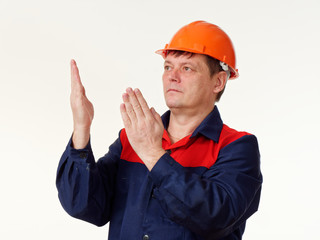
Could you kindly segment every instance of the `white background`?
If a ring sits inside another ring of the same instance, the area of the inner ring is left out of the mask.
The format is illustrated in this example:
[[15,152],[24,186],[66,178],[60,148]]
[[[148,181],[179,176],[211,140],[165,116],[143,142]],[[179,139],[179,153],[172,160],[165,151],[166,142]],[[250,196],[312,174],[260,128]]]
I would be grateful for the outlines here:
[[319,66],[320,44],[320,4],[319,0],[290,1],[272,0],[264,1],[166,0],[122,0],[117,1],[103,0],[57,0],[53,1],[35,0],[0,0],[0,147],[1,151],[0,196],[0,239],[106,239],[108,227],[98,228],[92,225],[72,218],[65,213],[59,203],[55,186],[55,175],[58,162],[72,132],[72,119],[69,105],[70,83],[69,61],[72,57],[77,60],[81,75],[89,98],[95,106],[95,117],[92,130],[92,144],[96,157],[103,155],[117,136],[122,124],[119,111],[121,96],[127,86],[140,88],[151,106],[162,114],[166,109],[162,94],[161,79],[163,59],[153,52],[163,47],[180,27],[194,20],[204,20],[217,24],[229,34],[236,49],[240,78],[229,83],[219,105],[224,122],[234,128],[254,133],[259,139],[264,180],[260,209],[247,223],[244,239],[320,239],[319,153],[320,91]]

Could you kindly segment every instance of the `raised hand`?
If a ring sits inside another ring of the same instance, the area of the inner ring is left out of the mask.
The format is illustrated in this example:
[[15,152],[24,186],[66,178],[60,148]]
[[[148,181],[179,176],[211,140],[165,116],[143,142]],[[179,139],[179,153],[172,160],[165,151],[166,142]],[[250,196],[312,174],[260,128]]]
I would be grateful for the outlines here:
[[165,152],[162,146],[162,139],[164,128],[160,115],[152,108],[150,110],[139,89],[135,89],[134,91],[130,88],[128,88],[122,97],[124,102],[120,107],[121,114],[128,138],[131,145],[137,154],[145,164],[150,171],[159,159]]
[[90,136],[90,129],[91,125],[94,115],[94,109],[92,104],[87,98],[85,93],[85,89],[82,84],[81,81],[78,68],[76,64],[75,60],[71,60],[71,91],[70,100],[73,116],[73,122],[74,128],[73,135],[72,139],[74,148],[79,149],[84,148],[87,144],[89,140]]

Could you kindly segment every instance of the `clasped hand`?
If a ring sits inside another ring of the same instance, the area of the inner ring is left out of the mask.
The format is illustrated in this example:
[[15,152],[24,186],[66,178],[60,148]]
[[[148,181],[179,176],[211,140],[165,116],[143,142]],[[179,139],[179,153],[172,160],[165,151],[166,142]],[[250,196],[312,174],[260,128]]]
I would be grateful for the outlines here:
[[165,152],[162,146],[162,139],[164,128],[160,115],[153,108],[149,109],[148,105],[141,93],[139,89],[132,90],[131,88],[128,88],[122,97],[124,102],[120,106],[121,114],[128,138],[131,145],[134,150],[150,171],[159,159]]

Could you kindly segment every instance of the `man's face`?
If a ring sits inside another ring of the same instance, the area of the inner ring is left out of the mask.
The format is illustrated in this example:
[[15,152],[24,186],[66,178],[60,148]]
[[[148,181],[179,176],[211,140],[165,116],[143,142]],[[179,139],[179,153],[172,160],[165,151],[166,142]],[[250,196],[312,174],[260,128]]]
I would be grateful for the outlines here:
[[215,95],[213,90],[215,85],[215,75],[211,77],[207,63],[206,56],[199,54],[195,54],[191,57],[187,54],[181,55],[177,57],[170,53],[165,59],[164,65],[163,82],[164,97],[167,105],[171,110],[178,109],[184,109],[192,112],[197,111],[204,111],[213,108],[214,105]]

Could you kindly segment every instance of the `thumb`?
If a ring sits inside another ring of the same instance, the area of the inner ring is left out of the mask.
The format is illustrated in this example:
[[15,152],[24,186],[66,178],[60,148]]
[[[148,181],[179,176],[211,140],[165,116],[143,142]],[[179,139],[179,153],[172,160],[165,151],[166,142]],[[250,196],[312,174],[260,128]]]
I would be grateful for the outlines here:
[[159,124],[163,125],[161,117],[155,110],[152,106],[151,111],[155,119]]

